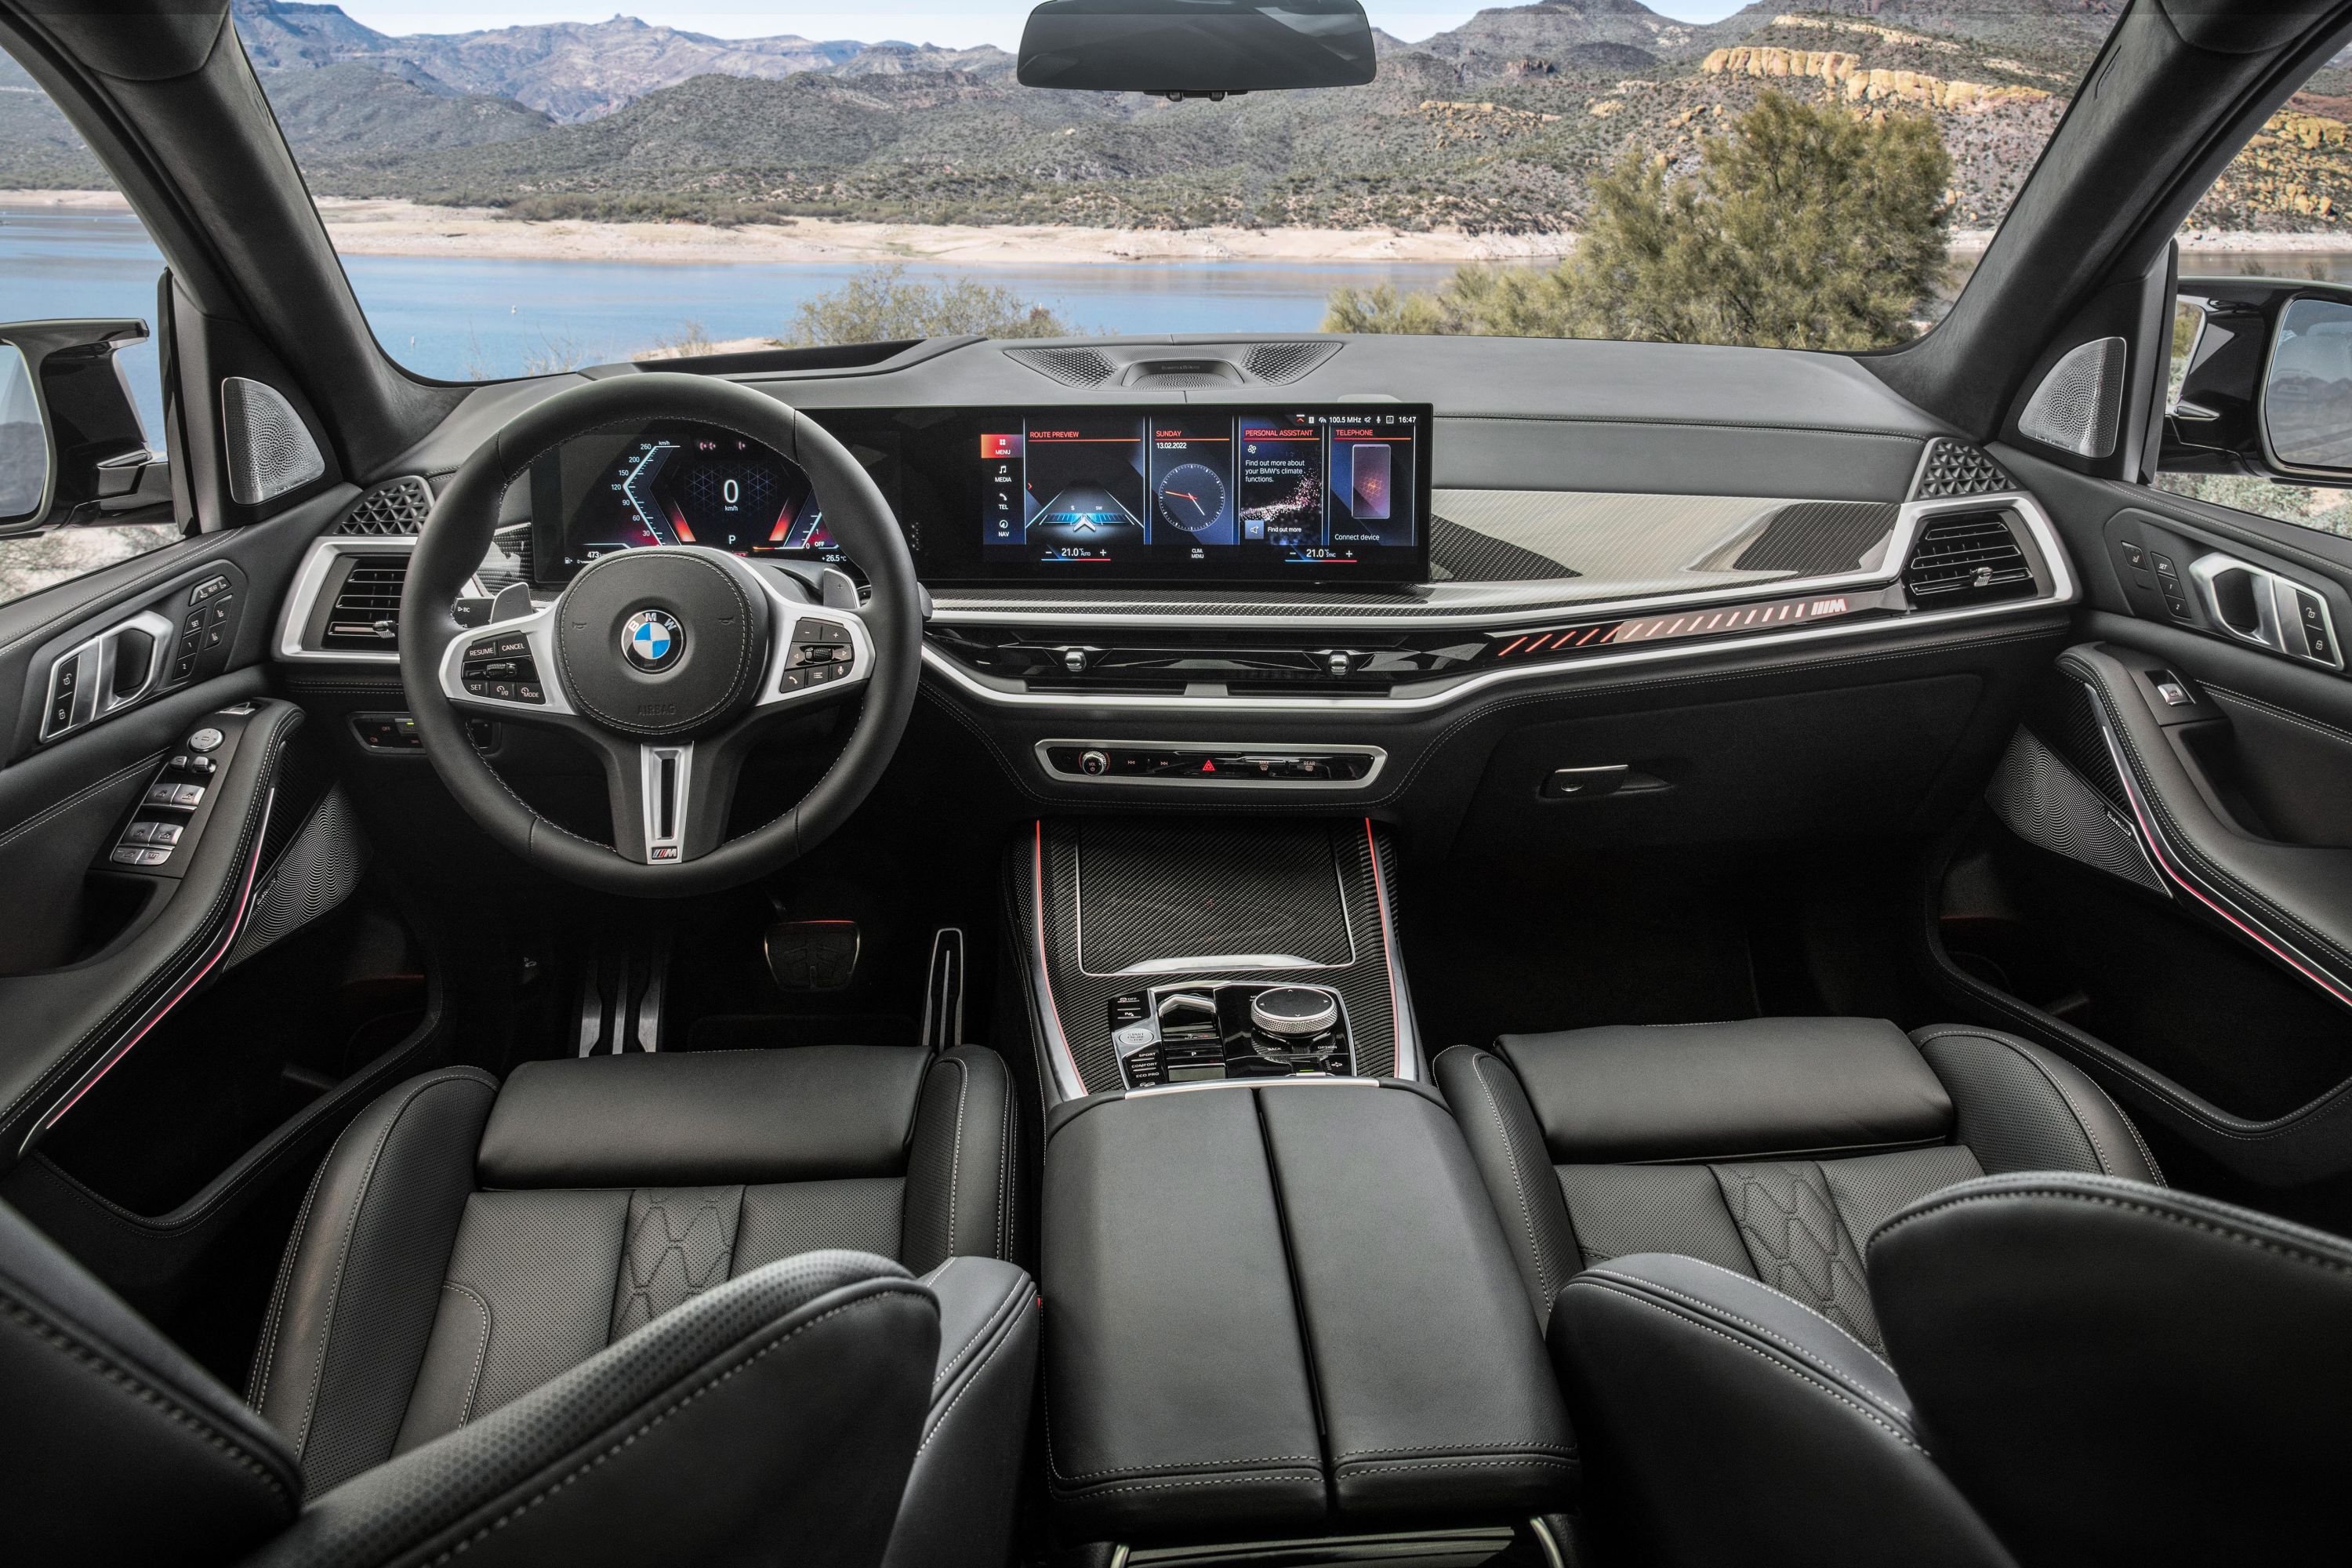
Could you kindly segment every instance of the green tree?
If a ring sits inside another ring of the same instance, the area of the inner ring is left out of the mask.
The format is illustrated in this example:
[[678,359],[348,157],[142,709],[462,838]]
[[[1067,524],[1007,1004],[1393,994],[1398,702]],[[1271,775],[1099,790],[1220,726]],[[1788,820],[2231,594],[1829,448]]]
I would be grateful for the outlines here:
[[1464,267],[1435,295],[1340,289],[1330,299],[1325,330],[1566,336],[1840,350],[1876,347],[1912,336],[1911,316],[1948,266],[1950,160],[1931,121],[1907,115],[1859,116],[1834,102],[1807,103],[1773,92],[1737,119],[1727,136],[1702,136],[1698,169],[1674,179],[1663,159],[1631,154],[1592,185],[1591,214],[1574,253],[1551,268]]
[[902,263],[872,268],[837,288],[800,303],[790,334],[781,341],[793,346],[855,343],[970,334],[998,338],[1045,338],[1076,335],[1077,331],[1044,304],[1030,301],[1012,289],[967,280],[910,280]]

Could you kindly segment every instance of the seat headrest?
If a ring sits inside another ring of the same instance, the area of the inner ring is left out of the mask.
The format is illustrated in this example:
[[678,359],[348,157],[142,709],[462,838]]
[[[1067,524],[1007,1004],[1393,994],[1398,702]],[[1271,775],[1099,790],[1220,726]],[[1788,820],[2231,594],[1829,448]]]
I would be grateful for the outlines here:
[[906,1171],[908,1138],[930,1053],[916,1047],[833,1046],[779,1049],[614,1056],[524,1063],[509,1075],[492,1110],[477,1160],[477,1179],[489,1188],[592,1187],[770,1183],[901,1175]]
[[1596,1027],[1549,1035],[1501,1037],[1496,1047],[1522,1081],[1555,1163],[1603,1163],[1824,1153],[1929,1143],[1948,1136],[1955,1121],[1951,1097],[1909,1039],[1890,1022],[1853,1018],[1765,1018],[1709,1025]]

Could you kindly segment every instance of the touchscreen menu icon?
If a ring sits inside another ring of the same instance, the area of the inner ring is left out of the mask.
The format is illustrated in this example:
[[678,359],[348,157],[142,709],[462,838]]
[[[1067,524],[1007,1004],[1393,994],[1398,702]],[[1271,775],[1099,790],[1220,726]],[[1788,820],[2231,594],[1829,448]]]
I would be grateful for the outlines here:
[[1398,491],[1412,495],[1414,448],[1412,430],[1367,420],[1361,423],[1336,421],[1328,426],[1334,499],[1328,520],[1328,542],[1336,546],[1377,546],[1412,543],[1413,530],[1410,506],[1398,505]]
[[1322,431],[1312,424],[1286,416],[1244,416],[1236,421],[1238,511],[1244,541],[1294,548],[1317,547],[1324,542],[1325,494]]

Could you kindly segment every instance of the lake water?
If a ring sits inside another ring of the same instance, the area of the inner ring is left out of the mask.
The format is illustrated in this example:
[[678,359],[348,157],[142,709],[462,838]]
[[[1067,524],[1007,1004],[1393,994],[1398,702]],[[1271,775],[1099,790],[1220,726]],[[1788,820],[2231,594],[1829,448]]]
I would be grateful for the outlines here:
[[[836,288],[866,268],[843,264],[647,264],[358,256],[344,263],[377,336],[395,359],[424,375],[459,380],[519,374],[553,363],[616,362],[695,322],[714,341],[785,333],[801,301]],[[1125,332],[1286,332],[1315,330],[1333,289],[1391,283],[1404,289],[1434,289],[1453,269],[1442,264],[1172,262],[1013,267],[908,264],[909,277],[979,280],[1010,289],[1086,331]],[[131,215],[38,207],[0,209],[0,321],[121,316],[152,320],[160,257]],[[2352,281],[2352,254],[2251,253],[2189,257],[2184,271]],[[152,431],[161,428],[154,353],[152,344],[122,354]]]
[[[694,322],[713,341],[786,333],[799,304],[869,269],[856,265],[768,263],[655,264],[354,256],[343,263],[378,338],[397,361],[425,375],[456,380],[515,375],[555,363],[593,363],[622,360]],[[1305,331],[1319,326],[1328,295],[1339,286],[1434,289],[1453,269],[1444,264],[1185,262],[974,268],[910,262],[910,279],[973,279],[1011,289],[1083,330],[1128,333]],[[130,214],[0,207],[0,320],[125,316],[152,320],[160,256]],[[158,419],[152,346],[123,354],[152,429]]]

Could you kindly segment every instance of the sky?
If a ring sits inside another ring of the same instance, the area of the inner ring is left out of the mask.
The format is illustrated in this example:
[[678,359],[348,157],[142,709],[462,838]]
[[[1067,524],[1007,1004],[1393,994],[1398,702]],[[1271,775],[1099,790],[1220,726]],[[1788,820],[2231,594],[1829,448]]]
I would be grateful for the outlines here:
[[[864,5],[803,5],[768,0],[646,0],[640,5],[622,5],[616,0],[340,0],[345,12],[366,26],[389,34],[459,32],[522,24],[602,20],[617,11],[654,23],[720,37],[751,37],[795,34],[812,38],[895,39],[959,47],[987,43],[1012,49],[1031,5],[1019,0],[869,0]],[[1454,26],[1485,7],[1472,0],[1365,0],[1372,25],[1411,42]],[[1717,20],[1738,9],[1742,0],[1651,0],[1660,13],[1694,23]]]

